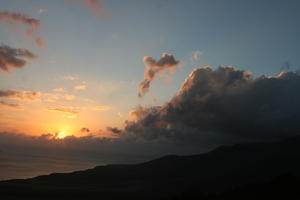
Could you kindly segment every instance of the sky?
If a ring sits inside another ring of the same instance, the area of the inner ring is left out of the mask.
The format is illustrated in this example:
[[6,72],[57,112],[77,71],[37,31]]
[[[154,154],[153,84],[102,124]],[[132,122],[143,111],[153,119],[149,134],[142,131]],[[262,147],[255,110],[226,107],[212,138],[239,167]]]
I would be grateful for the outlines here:
[[[55,140],[66,139],[66,143],[74,149],[87,145],[96,148],[95,138],[101,142],[107,138],[126,138],[111,145],[105,143],[106,149],[135,152],[130,142],[133,137],[135,142],[141,137],[145,140],[151,140],[147,147],[157,148],[151,155],[160,155],[159,151],[169,154],[171,148],[169,138],[174,139],[178,151],[178,142],[195,140],[192,135],[188,140],[183,133],[200,134],[201,144],[219,144],[233,138],[240,140],[273,137],[274,129],[268,129],[278,121],[285,122],[277,129],[285,132],[294,133],[298,116],[293,111],[298,111],[298,95],[296,95],[299,84],[297,71],[300,66],[299,47],[300,23],[300,2],[296,0],[167,0],[98,0],[0,0],[0,127],[1,137],[17,146],[25,142],[30,146],[42,146],[50,140],[54,148],[61,143]],[[258,126],[264,137],[255,134],[250,136],[247,131],[243,136],[235,134],[246,128],[254,132]],[[235,85],[229,85],[233,79],[239,89],[232,89]],[[194,152],[194,147],[188,145],[188,152]],[[247,114],[236,111],[246,108]],[[156,147],[163,141],[167,146]],[[232,126],[235,119],[240,126]],[[222,101],[211,97],[213,95],[220,97]],[[97,152],[105,151],[103,145]],[[283,80],[290,81],[284,86]],[[228,117],[224,112],[233,114]],[[287,95],[290,99],[281,99]],[[221,91],[229,92],[224,95]]]
[[[277,74],[285,63],[289,62],[291,67],[297,68],[300,63],[298,53],[300,48],[297,42],[300,30],[299,25],[299,2],[291,0],[287,1],[251,1],[223,0],[197,1],[189,0],[184,2],[175,0],[145,1],[101,1],[101,13],[106,16],[98,16],[89,10],[83,2],[56,0],[51,1],[43,0],[1,0],[1,10],[20,13],[38,19],[42,25],[38,34],[45,39],[47,46],[43,48],[38,47],[21,33],[3,22],[0,25],[0,43],[17,48],[28,48],[37,55],[37,59],[32,60],[22,69],[14,69],[7,73],[0,73],[0,84],[2,90],[16,90],[40,92],[43,98],[34,102],[24,102],[26,108],[17,110],[2,109],[1,113],[2,117],[0,127],[2,131],[20,132],[33,135],[66,131],[70,134],[77,134],[81,128],[86,127],[94,131],[110,126],[122,126],[123,122],[129,117],[128,113],[137,105],[160,105],[175,95],[185,78],[195,67],[209,65],[216,67],[220,65],[237,67],[252,72],[257,76],[264,74],[272,75]],[[151,56],[158,59],[164,51],[173,55],[182,63],[182,67],[172,77],[171,83],[164,84],[164,79],[155,80],[151,91],[141,99],[137,98],[138,84],[143,79],[144,65],[142,61],[144,56]],[[49,112],[49,109],[62,108],[75,109],[78,114],[69,114],[61,112]],[[101,110],[93,109],[97,106],[104,106]],[[193,55],[198,52],[198,56],[193,61]]]

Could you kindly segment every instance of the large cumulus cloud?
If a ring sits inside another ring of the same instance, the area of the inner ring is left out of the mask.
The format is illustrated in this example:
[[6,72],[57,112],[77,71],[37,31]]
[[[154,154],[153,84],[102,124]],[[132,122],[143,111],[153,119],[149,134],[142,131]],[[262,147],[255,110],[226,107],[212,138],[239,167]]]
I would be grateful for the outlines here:
[[127,121],[125,126],[124,135],[151,140],[158,139],[162,139],[189,140],[193,142],[202,142],[208,139],[212,140],[229,139],[255,140],[256,139],[272,139],[292,136],[298,134],[300,129],[300,96],[299,92],[300,86],[300,75],[293,72],[283,72],[276,76],[271,77],[263,76],[253,78],[250,72],[239,70],[233,67],[220,67],[214,71],[210,66],[196,69],[187,78],[175,97],[160,107],[138,107],[130,114],[134,117],[132,121]]

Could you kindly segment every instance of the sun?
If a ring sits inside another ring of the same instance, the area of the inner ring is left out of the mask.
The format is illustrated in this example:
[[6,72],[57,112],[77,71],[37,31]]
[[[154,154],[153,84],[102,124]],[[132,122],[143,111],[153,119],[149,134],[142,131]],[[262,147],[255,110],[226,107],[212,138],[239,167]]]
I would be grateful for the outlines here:
[[64,139],[67,135],[65,132],[61,131],[59,133],[58,131],[56,138],[59,139]]

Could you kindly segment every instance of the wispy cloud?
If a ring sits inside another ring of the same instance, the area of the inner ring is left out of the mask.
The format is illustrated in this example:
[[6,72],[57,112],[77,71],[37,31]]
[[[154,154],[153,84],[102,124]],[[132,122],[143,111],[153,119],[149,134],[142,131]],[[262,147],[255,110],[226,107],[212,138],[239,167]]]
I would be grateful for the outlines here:
[[39,92],[27,91],[9,90],[0,90],[0,98],[13,99],[23,101],[33,101],[37,100],[41,97],[41,93]]
[[26,31],[25,32],[26,36],[34,40],[35,44],[40,47],[44,47],[46,44],[45,40],[39,36],[38,37],[38,32],[42,24],[41,24],[39,20],[19,13],[9,12],[5,11],[7,12],[0,12],[0,22],[4,22],[10,25],[14,25],[15,26],[20,25],[20,24],[25,26],[26,27]]
[[78,90],[85,90],[86,89],[86,85],[77,85],[73,87],[75,88],[73,89]]
[[56,92],[64,92],[64,89],[62,88],[55,88],[51,91]]
[[93,107],[94,110],[101,111],[106,111],[112,109],[108,106],[104,106],[106,105],[102,106],[97,106]]
[[195,50],[197,51],[192,52],[190,59],[192,62],[196,62],[200,60],[200,58],[203,54],[203,52],[199,50]]
[[73,108],[61,107],[57,108],[48,108],[47,110],[49,111],[58,112],[72,114],[77,114],[80,112],[78,111]]
[[43,8],[39,8],[38,10],[37,8],[37,14],[41,14],[46,12],[47,10]]
[[73,81],[77,79],[77,77],[70,75],[66,75],[68,76],[64,76],[63,79],[64,80]]
[[24,59],[35,59],[36,57],[36,55],[35,55],[27,49],[21,48],[12,48],[8,46],[5,45],[1,45],[0,48],[0,70],[1,70],[5,72],[10,72],[13,68],[18,69],[23,68],[27,63],[28,62]]
[[20,110],[24,109],[24,106],[19,104],[15,104],[3,101],[0,101],[0,108],[7,108],[9,109]]
[[85,128],[85,127],[81,129],[80,132],[85,133],[89,133],[90,131],[90,129],[89,128]]
[[46,102],[55,102],[61,100],[66,100],[70,101],[75,99],[76,97],[75,95],[71,94],[67,94],[60,92],[58,93],[43,93],[42,96],[42,100]]
[[100,0],[68,0],[66,1],[71,1],[75,2],[82,3],[97,17],[102,18],[107,18],[108,16],[108,15],[107,11],[103,8],[102,1]]
[[75,95],[67,94],[65,94],[64,97],[64,99],[69,100],[73,100],[77,97]]

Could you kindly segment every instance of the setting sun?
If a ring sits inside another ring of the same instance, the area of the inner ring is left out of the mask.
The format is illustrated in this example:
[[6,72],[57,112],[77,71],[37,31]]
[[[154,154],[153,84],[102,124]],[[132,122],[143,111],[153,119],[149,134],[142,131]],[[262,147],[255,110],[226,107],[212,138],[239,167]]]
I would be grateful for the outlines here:
[[62,132],[58,132],[56,138],[57,139],[64,139],[67,135],[65,132],[61,131]]

